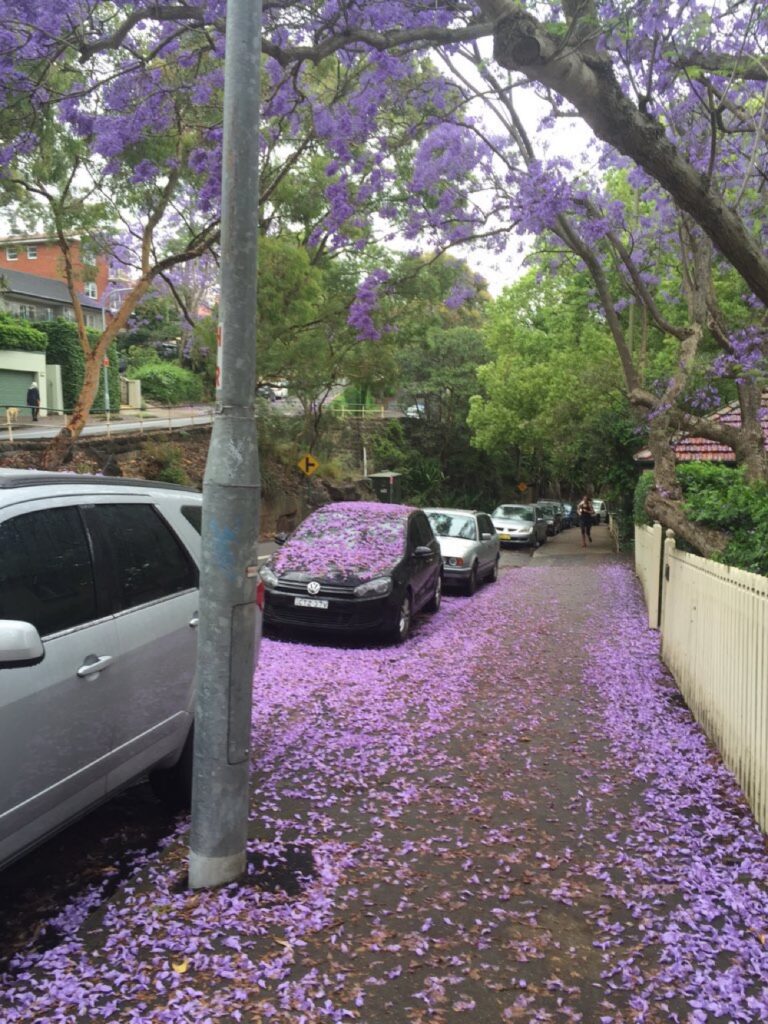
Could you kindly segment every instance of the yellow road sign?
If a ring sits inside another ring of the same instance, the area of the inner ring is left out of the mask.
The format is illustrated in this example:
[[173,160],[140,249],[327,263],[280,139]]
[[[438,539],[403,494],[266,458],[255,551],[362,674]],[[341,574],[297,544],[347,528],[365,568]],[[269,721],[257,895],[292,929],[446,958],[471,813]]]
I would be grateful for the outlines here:
[[317,459],[309,453],[301,457],[297,465],[301,472],[308,476],[312,475],[317,470],[319,463]]
[[524,482],[519,482],[517,486],[518,490],[522,493],[528,489],[528,484]]

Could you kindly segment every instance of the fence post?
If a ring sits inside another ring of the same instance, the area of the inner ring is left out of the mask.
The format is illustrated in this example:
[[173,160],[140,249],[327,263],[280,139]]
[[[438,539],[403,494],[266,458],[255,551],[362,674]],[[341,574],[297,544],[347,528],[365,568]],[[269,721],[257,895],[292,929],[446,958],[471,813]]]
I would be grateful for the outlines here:
[[662,556],[660,562],[660,572],[658,616],[659,628],[663,635],[663,618],[666,601],[667,586],[670,578],[670,560],[676,548],[675,534],[673,530],[667,529],[665,533],[665,538],[662,548]]

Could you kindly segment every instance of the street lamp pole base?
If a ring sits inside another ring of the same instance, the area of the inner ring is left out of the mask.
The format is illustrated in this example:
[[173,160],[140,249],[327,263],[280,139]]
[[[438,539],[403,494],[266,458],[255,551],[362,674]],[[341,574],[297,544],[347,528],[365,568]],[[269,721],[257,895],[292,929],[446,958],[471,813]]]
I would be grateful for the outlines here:
[[229,856],[215,857],[198,854],[191,850],[189,856],[189,885],[190,889],[213,888],[236,881],[246,872],[246,856],[244,851]]

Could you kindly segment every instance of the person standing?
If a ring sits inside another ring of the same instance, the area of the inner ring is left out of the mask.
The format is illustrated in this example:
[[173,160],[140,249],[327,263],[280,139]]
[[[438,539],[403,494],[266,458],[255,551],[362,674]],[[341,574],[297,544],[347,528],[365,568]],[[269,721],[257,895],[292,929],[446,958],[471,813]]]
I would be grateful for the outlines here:
[[27,392],[26,399],[26,404],[30,407],[32,414],[32,420],[36,422],[38,419],[41,401],[40,400],[40,394],[37,381],[33,380]]
[[594,515],[594,508],[589,497],[586,494],[579,503],[577,509],[580,526],[582,547],[587,547],[587,542],[592,543],[591,531]]

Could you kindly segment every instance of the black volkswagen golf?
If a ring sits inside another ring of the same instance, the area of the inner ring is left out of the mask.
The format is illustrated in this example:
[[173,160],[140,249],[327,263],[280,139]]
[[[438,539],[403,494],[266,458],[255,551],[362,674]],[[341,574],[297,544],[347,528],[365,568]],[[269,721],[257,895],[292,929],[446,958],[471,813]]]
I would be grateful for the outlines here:
[[436,612],[440,606],[442,590],[440,549],[424,511],[405,505],[370,502],[341,502],[325,505],[309,515],[262,568],[260,574],[265,586],[264,618],[266,626],[296,626],[316,630],[383,634],[401,643],[408,637],[414,615],[421,610]]

